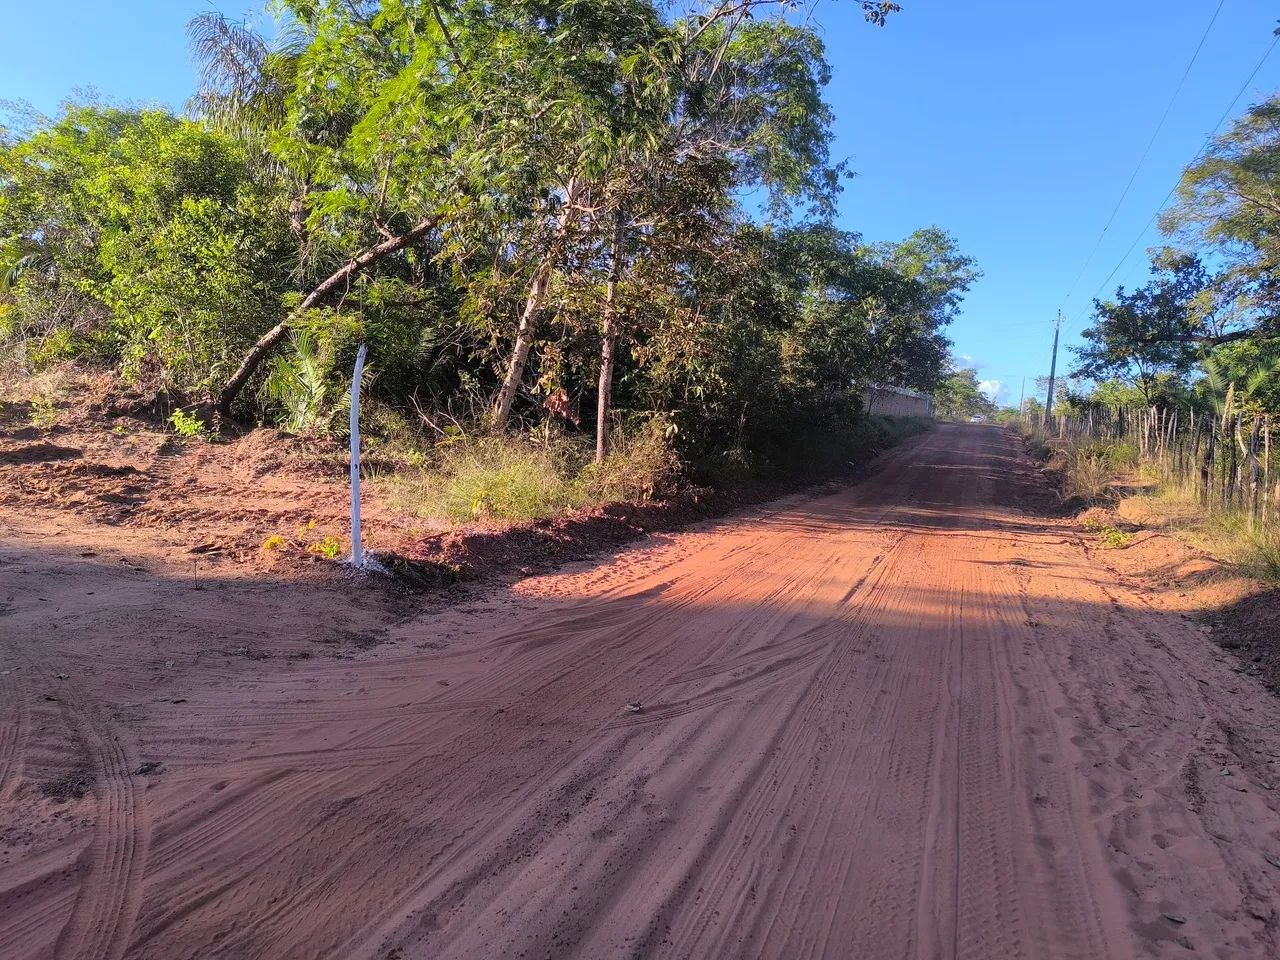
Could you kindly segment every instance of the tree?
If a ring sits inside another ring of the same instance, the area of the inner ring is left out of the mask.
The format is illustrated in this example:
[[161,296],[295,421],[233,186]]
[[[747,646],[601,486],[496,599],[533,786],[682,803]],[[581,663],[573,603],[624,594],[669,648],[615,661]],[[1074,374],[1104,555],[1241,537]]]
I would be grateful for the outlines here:
[[[551,234],[555,239],[532,278],[506,374],[493,408],[494,424],[505,427],[532,347],[538,316],[554,273],[574,245],[611,243],[616,217],[633,216],[638,200],[618,185],[634,184],[640,193],[651,188],[641,171],[655,164],[677,170],[693,159],[704,169],[733,172],[720,189],[764,189],[774,215],[785,216],[796,201],[809,203],[816,211],[829,211],[841,171],[829,161],[831,111],[820,96],[830,74],[816,30],[779,17],[756,19],[759,9],[782,6],[775,0],[725,1],[674,23],[618,38],[617,76],[605,74],[611,102],[605,136],[583,140],[597,149],[581,152],[560,167],[564,209]],[[607,428],[609,377],[600,386],[597,423]],[[865,4],[868,19],[880,23],[895,7],[891,4]],[[601,355],[606,349],[612,355],[614,340],[607,332]]]
[[1251,339],[1219,345],[1201,363],[1206,377],[1197,386],[1201,394],[1215,393],[1224,395],[1228,386],[1234,385],[1233,394],[1241,408],[1259,413],[1273,413],[1280,410],[1280,339]]
[[1274,96],[1248,110],[1226,133],[1215,139],[1203,157],[1186,169],[1179,187],[1179,204],[1160,220],[1163,230],[1209,250],[1225,267],[1202,295],[1202,307],[1185,330],[1160,332],[1160,336],[1182,342],[1218,344],[1244,339],[1280,336],[1280,281],[1275,274],[1280,258],[1280,146],[1280,97]]
[[998,408],[979,388],[976,371],[970,368],[954,369],[934,389],[935,408],[938,415],[944,419],[966,421],[978,416],[986,417],[993,416]]
[[[828,71],[819,35],[773,0],[716,0],[677,14],[648,0],[403,2],[399,0],[279,0],[284,19],[271,42],[213,12],[192,21],[191,38],[202,78],[189,118],[90,107],[64,129],[5,134],[0,151],[0,337],[29,336],[43,357],[83,357],[238,409],[323,429],[339,379],[362,341],[379,373],[372,393],[437,430],[440,409],[494,425],[529,416],[580,427],[594,406],[597,460],[609,453],[611,424],[653,420],[691,456],[785,461],[815,436],[833,452],[859,429],[859,386],[869,380],[931,390],[948,368],[946,328],[977,271],[944,232],[929,227],[898,243],[873,244],[829,224],[843,169],[830,155],[831,111],[821,98]],[[882,23],[895,4],[863,3],[869,21]]]
[[254,177],[246,155],[237,142],[164,112],[83,106],[71,108],[59,119],[42,121],[29,135],[0,145],[0,243],[17,256],[9,273],[19,324],[42,344],[41,353],[49,359],[83,352],[120,362],[131,379],[151,370],[165,384],[183,390],[206,390],[252,338],[262,319],[280,313],[280,297],[288,287],[286,264],[293,246],[280,218],[283,197]]
[[1095,301],[1095,323],[1081,333],[1085,344],[1072,348],[1077,360],[1073,375],[1101,382],[1117,379],[1135,388],[1147,406],[1157,401],[1159,383],[1184,375],[1195,366],[1198,351],[1193,338],[1201,322],[1196,307],[1211,281],[1197,257],[1184,255],[1169,255],[1159,261],[1157,278],[1129,294],[1121,287],[1112,301]]

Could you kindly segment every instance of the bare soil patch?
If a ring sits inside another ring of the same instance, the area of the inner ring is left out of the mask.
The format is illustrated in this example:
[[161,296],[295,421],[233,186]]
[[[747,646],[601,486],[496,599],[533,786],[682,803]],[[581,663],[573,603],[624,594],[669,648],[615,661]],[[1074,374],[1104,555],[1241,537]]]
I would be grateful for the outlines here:
[[1108,567],[1124,575],[1137,578],[1154,588],[1151,595],[1170,608],[1184,610],[1218,645],[1238,657],[1241,672],[1260,679],[1274,692],[1280,695],[1280,589],[1241,574],[1234,566],[1179,536],[1187,518],[1179,513],[1177,507],[1153,502],[1142,496],[1122,499],[1114,509],[1095,508],[1079,516],[1084,525],[1110,524],[1129,533],[1132,539],[1122,547],[1098,550],[1094,555]]

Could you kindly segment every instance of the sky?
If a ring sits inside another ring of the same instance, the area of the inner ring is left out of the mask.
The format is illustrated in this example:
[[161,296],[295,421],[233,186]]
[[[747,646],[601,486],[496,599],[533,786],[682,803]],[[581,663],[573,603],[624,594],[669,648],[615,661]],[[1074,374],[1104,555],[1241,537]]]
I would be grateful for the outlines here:
[[[950,232],[983,272],[950,331],[958,364],[974,367],[988,390],[1002,403],[1017,405],[1022,385],[1048,373],[1055,313],[1062,308],[1064,320],[1059,372],[1068,370],[1093,297],[1146,281],[1146,248],[1162,240],[1149,221],[1243,85],[1233,116],[1280,87],[1280,49],[1274,50],[1248,85],[1245,81],[1272,44],[1280,9],[1270,0],[1125,0],[1107,5],[1036,0],[902,0],[903,9],[883,30],[865,25],[848,1],[818,3],[813,15],[822,29],[834,75],[827,94],[836,116],[834,153],[858,173],[841,196],[838,224],[872,241],[900,239],[919,228],[936,224]],[[193,13],[212,8],[237,16],[261,9],[254,1],[122,0],[55,0],[51,11],[22,0],[0,0],[0,100],[23,100],[46,112],[87,87],[112,100],[163,103],[180,110],[196,83],[186,52],[185,23]],[[1179,82],[1203,37],[1204,42],[1180,91]],[[1131,177],[1134,181],[1109,227],[1103,232]]]

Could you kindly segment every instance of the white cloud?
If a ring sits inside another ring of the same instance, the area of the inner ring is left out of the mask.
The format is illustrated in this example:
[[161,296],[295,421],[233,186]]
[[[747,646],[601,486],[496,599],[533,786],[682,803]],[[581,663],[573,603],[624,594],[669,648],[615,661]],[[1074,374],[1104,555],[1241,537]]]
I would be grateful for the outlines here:
[[983,365],[973,357],[967,354],[958,354],[953,359],[955,364],[958,369],[970,369],[977,370]]
[[980,380],[977,388],[989,398],[993,402],[998,402],[1004,387],[1002,381],[996,379]]

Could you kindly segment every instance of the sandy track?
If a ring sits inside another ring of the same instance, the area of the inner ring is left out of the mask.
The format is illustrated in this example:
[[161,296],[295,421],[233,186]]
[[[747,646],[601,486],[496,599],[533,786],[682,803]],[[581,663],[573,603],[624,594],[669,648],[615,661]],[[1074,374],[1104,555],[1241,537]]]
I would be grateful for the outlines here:
[[325,589],[225,581],[196,592],[189,581],[77,554],[66,538],[7,537],[0,554],[0,705],[0,952],[2,957],[735,958],[1088,958],[1280,956],[1280,815],[1277,811],[1280,705],[1161,599],[1093,565],[1070,528],[1035,515],[1036,480],[1008,437],[990,428],[944,427],[892,453],[869,481],[829,495],[793,499],[750,517],[650,540],[609,562],[533,579],[466,606],[423,612],[370,651],[312,641],[376,632],[386,612]]

